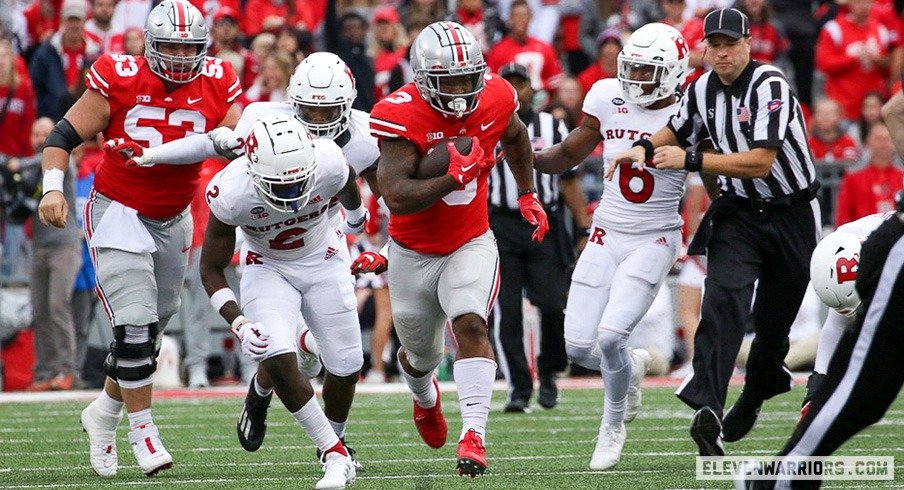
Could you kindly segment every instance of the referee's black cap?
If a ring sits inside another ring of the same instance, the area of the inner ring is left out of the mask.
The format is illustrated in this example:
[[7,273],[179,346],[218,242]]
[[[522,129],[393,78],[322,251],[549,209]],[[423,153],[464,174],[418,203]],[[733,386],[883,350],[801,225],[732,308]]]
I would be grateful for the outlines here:
[[498,71],[498,75],[506,79],[513,76],[518,76],[525,80],[530,80],[530,77],[527,68],[523,65],[513,62],[511,62],[501,67]]
[[737,9],[730,8],[711,11],[705,18],[704,23],[704,39],[716,34],[724,35],[734,39],[739,39],[743,37],[749,37],[749,21],[746,15]]

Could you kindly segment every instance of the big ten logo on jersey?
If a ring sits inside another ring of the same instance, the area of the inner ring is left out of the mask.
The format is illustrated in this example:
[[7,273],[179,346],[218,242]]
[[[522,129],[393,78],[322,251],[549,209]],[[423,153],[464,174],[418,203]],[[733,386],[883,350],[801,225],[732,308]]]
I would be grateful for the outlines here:
[[837,259],[835,267],[836,271],[836,279],[839,285],[847,282],[857,280],[857,273],[859,266],[859,254],[849,258],[845,257],[841,257]]
[[266,218],[270,215],[263,206],[254,206],[250,211],[253,220]]
[[136,98],[136,104],[149,103],[151,102],[152,98],[150,95],[137,95]]
[[617,139],[625,139],[626,137],[630,140],[647,139],[653,134],[649,132],[643,132],[638,130],[628,129],[607,129],[602,134],[603,138],[608,140]]
[[613,106],[612,114],[627,114],[630,112],[629,111],[628,107],[622,106],[615,106],[614,108]]
[[444,139],[445,138],[444,133],[443,131],[439,131],[435,132],[431,132],[427,133],[426,137],[428,142],[430,142]]

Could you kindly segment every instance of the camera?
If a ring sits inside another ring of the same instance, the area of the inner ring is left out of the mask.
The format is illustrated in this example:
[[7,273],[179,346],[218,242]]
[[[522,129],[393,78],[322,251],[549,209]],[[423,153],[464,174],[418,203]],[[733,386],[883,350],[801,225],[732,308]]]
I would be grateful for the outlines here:
[[39,190],[41,178],[41,167],[24,168],[17,172],[11,172],[8,168],[9,157],[0,156],[0,203],[4,209],[7,222],[13,224],[22,224],[36,212],[38,206]]

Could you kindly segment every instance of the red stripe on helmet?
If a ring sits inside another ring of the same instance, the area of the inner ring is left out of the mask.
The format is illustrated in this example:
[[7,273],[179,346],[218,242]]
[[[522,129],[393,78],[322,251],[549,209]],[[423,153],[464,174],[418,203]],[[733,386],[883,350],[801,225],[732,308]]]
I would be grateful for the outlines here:
[[457,57],[457,61],[462,62],[466,59],[463,46],[462,45],[462,39],[457,28],[452,23],[447,23],[443,25],[449,30],[455,50],[454,51]]
[[175,20],[175,27],[177,31],[187,31],[188,27],[188,14],[185,7],[185,4],[178,0],[174,2]]

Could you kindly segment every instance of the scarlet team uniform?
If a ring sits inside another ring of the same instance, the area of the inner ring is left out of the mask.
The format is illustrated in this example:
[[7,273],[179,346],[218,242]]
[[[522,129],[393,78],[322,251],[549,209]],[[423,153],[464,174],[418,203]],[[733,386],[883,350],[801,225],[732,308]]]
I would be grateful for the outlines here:
[[[177,311],[192,235],[192,221],[188,209],[198,185],[201,163],[190,165],[159,165],[147,168],[126,166],[124,159],[108,151],[99,167],[86,211],[85,227],[97,271],[98,293],[113,325],[145,325],[160,321],[161,327]],[[103,131],[105,139],[123,138],[132,140],[145,147],[152,147],[193,134],[206,133],[219,125],[242,90],[230,63],[207,57],[205,69],[198,78],[167,93],[162,79],[152,72],[144,58],[117,54],[105,54],[86,73],[86,85],[107,99],[110,109],[109,123]]]
[[[481,175],[462,188],[448,194],[427,209],[411,214],[390,216],[389,230],[390,238],[388,280],[396,328],[413,367],[421,371],[431,371],[441,361],[445,320],[469,313],[479,314],[485,321],[498,289],[498,253],[488,220],[487,175]],[[457,136],[478,137],[486,159],[496,158],[494,149],[518,106],[516,94],[510,84],[496,75],[485,75],[485,86],[475,111],[463,119],[444,116],[433,108],[421,97],[415,84],[409,83],[374,106],[370,122],[371,132],[381,141],[404,139],[414,144],[422,157],[435,144]]]
[[244,265],[240,288],[241,308],[247,317],[268,326],[270,337],[267,358],[296,351],[299,335],[299,310],[317,341],[323,362],[328,371],[338,376],[346,376],[357,372],[363,363],[360,330],[352,281],[348,279],[348,264],[340,258],[340,252],[347,249],[344,239],[333,228],[328,217],[328,207],[333,197],[344,187],[349,175],[348,166],[338,146],[330,140],[314,139],[314,150],[318,164],[310,201],[296,212],[275,210],[264,202],[257,190],[248,171],[249,162],[245,156],[236,159],[214,177],[208,185],[206,195],[212,214],[223,223],[240,228],[245,238],[239,260]]

